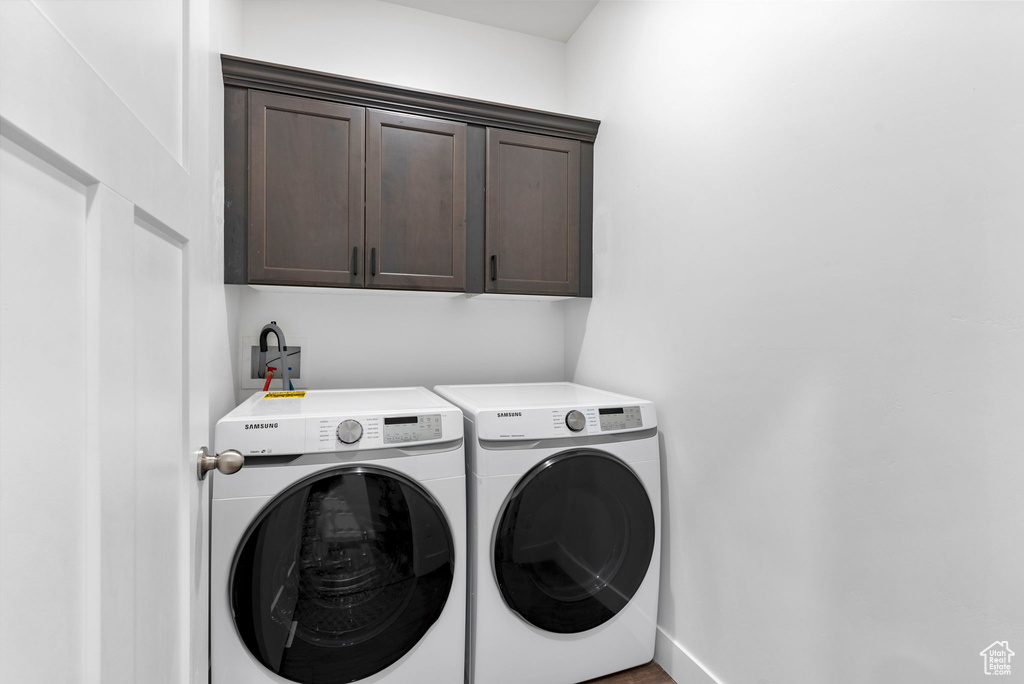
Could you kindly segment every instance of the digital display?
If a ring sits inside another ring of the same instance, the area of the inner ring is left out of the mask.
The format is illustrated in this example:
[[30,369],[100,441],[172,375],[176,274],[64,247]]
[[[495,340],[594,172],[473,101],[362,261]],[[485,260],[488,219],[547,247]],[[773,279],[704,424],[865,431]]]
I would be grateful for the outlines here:
[[440,414],[430,414],[418,416],[405,416],[384,418],[384,444],[396,444],[419,441],[436,440],[442,438],[442,418]]
[[602,408],[598,410],[601,430],[603,431],[633,429],[642,427],[643,424],[640,406],[630,406],[628,407]]

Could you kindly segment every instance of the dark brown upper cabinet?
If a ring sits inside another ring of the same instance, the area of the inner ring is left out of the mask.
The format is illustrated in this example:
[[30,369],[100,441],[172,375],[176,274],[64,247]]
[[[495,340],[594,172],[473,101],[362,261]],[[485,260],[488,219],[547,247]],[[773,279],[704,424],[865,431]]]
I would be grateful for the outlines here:
[[569,295],[580,294],[580,141],[495,129],[487,129],[486,234],[485,247],[489,262],[488,292]]
[[250,168],[248,273],[251,283],[351,286],[362,285],[357,269],[356,258],[363,245],[364,145],[364,110],[358,107],[250,90],[249,97]]
[[229,56],[221,56],[225,90],[225,283],[300,285],[591,297],[593,153],[599,121],[412,89]]
[[464,291],[466,283],[466,124],[370,109],[368,113],[366,178],[366,283],[368,287],[408,289]]

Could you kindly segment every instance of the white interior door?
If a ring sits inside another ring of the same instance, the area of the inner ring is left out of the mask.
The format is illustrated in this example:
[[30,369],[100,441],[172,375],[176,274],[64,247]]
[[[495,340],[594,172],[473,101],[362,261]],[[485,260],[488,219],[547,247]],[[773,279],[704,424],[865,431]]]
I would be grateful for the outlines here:
[[204,0],[147,0],[143,2],[13,0],[0,2],[0,682],[170,683],[207,681],[207,484],[196,480],[193,450],[208,442],[207,330],[208,256],[215,233],[206,149],[209,99],[208,9]]

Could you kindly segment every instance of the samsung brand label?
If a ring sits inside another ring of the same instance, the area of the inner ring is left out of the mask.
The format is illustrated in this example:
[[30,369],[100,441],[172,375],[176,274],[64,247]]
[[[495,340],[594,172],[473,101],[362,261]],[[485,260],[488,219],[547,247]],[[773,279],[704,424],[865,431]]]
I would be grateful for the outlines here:
[[523,413],[519,412],[498,412],[496,417],[500,418],[521,417]]
[[255,429],[275,429],[279,427],[279,423],[257,423],[253,424],[246,424],[245,427],[246,430]]

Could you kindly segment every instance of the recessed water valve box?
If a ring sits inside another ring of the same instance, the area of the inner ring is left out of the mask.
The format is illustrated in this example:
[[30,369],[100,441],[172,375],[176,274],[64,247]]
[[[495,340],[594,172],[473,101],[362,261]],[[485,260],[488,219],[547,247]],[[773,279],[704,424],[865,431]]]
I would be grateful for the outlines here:
[[[301,377],[301,346],[295,346],[289,345],[287,351],[287,364],[291,369],[288,374],[293,381]],[[258,345],[251,345],[251,352],[250,379],[262,379],[266,377],[266,367],[260,368],[260,349]],[[281,377],[283,368],[280,350],[275,346],[268,346],[265,366],[274,367],[278,369],[273,379],[277,380]]]

